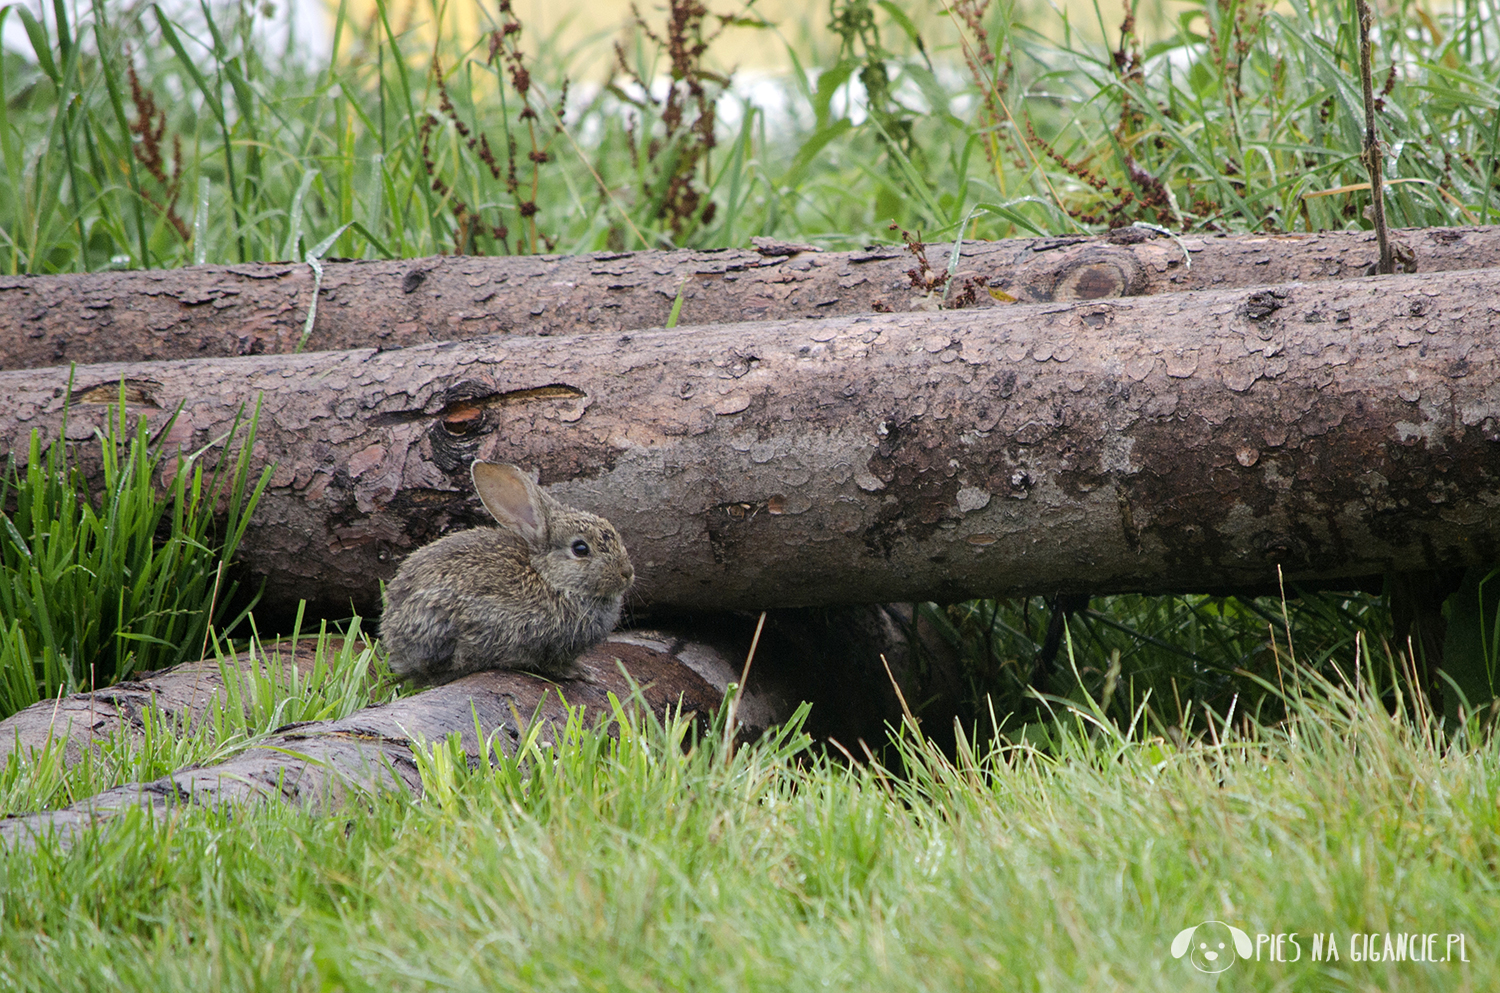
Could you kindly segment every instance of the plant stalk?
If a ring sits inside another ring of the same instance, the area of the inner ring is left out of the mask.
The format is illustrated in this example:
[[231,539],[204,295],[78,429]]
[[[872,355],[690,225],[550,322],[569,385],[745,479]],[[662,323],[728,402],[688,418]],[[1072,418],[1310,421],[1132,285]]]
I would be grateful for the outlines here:
[[1381,163],[1381,145],[1376,128],[1372,73],[1372,44],[1369,36],[1374,14],[1367,0],[1356,0],[1359,26],[1360,56],[1360,74],[1365,116],[1365,132],[1362,155],[1370,176],[1373,218],[1379,251],[1376,274],[1394,274],[1394,262],[1385,215]]

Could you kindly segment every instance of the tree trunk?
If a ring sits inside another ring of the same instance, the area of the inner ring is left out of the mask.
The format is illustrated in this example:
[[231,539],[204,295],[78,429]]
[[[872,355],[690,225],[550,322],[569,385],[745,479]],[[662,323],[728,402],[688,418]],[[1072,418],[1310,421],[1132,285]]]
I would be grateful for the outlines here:
[[[268,605],[308,598],[317,612],[373,611],[379,585],[408,551],[450,530],[486,522],[466,471],[476,456],[534,467],[555,497],[609,517],[625,537],[638,571],[634,607],[700,610],[961,599],[1028,591],[1175,591],[1255,585],[1276,579],[1315,580],[1494,561],[1500,554],[1500,517],[1492,509],[1500,476],[1499,271],[1485,270],[1118,300],[589,336],[501,337],[405,348],[79,368],[67,435],[81,440],[102,424],[123,377],[136,411],[161,427],[180,402],[185,406],[167,440],[191,451],[222,438],[236,412],[264,399],[253,463],[277,468],[241,549],[246,564],[267,578]],[[29,429],[56,436],[67,395],[68,369],[0,372],[0,448],[23,452]]]
[[[914,257],[899,247],[881,246],[850,253],[795,252],[796,246],[768,245],[752,250],[604,253],[575,257],[460,257],[325,264],[315,326],[304,351],[401,346],[499,333],[556,334],[624,331],[663,326],[680,291],[683,299],[680,326],[935,308],[995,306],[987,286],[1032,303],[1355,277],[1376,259],[1372,235],[1361,232],[1300,235],[1162,238],[1132,227],[1101,238],[1067,237],[965,243],[956,277],[943,283],[950,245],[928,247],[929,272],[940,280],[936,295],[925,292],[926,278]],[[38,277],[0,277],[0,368],[293,352],[301,340],[314,281],[306,264],[273,263]],[[1485,268],[1500,263],[1500,227],[1410,230],[1399,234],[1422,272]]]
[[[833,610],[785,610],[768,613],[757,655],[738,714],[753,733],[782,720],[803,700],[816,706],[806,726],[818,738],[879,740],[885,726],[902,718],[895,685],[908,700],[932,702],[927,718],[934,739],[948,741],[962,678],[955,649],[905,604],[883,604]],[[302,679],[314,671],[317,639],[305,636],[294,645],[288,638],[252,656],[248,651],[221,661],[207,659],[136,676],[106,688],[43,700],[0,721],[0,770],[18,753],[32,761],[38,752],[61,742],[63,766],[73,766],[86,750],[121,735],[138,743],[144,736],[146,711],[154,707],[157,719],[191,727],[226,698],[248,701],[253,688],[243,679],[253,672],[264,678],[287,680],[294,668]],[[615,632],[609,643],[640,646],[674,657],[722,693],[729,682],[738,683],[758,622],[755,612],[698,615],[660,627]],[[868,674],[881,671],[883,657],[891,677],[871,680]],[[327,653],[337,653],[337,639],[330,639]]]

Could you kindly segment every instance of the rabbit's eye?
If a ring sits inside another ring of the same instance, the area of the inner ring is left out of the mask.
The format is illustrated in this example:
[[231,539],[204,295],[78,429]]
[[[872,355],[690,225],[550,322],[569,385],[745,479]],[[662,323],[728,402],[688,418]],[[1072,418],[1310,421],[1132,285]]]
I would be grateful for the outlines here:
[[587,542],[580,538],[574,540],[569,549],[575,558],[583,558],[589,556],[591,550]]

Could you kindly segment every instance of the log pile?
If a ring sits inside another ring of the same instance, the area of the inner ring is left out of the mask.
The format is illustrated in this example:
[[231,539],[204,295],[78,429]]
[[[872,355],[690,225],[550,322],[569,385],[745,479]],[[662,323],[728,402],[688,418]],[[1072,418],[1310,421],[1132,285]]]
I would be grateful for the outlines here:
[[[181,409],[165,440],[189,451],[220,438],[239,411],[262,405],[253,465],[275,470],[240,553],[273,610],[307,599],[316,612],[375,611],[379,584],[415,546],[487,519],[467,484],[467,463],[478,457],[531,466],[561,501],[609,516],[626,538],[639,574],[634,610],[641,617],[778,608],[835,608],[780,621],[787,645],[813,645],[818,625],[864,630],[859,667],[896,648],[903,622],[875,603],[1043,591],[1154,592],[1255,587],[1277,578],[1338,582],[1378,573],[1490,563],[1500,557],[1500,362],[1500,227],[1402,232],[1414,273],[1367,278],[1376,247],[1370,234],[1172,240],[1137,231],[1110,239],[1040,239],[961,246],[950,276],[948,247],[835,254],[768,242],[748,251],[326,264],[312,333],[302,340],[312,279],[308,266],[274,265],[1,280],[0,448],[21,452],[32,429],[54,438],[68,406],[68,437],[88,437],[124,388],[130,410],[161,429]],[[831,713],[829,732],[858,737],[895,713],[895,694],[878,691],[855,713]],[[767,668],[765,722],[818,690]],[[700,654],[731,673],[746,648],[745,614],[731,614],[735,636]],[[676,627],[653,642],[663,674],[685,666],[677,647],[698,643]],[[430,692],[519,695],[514,673]],[[343,727],[285,731],[313,749],[344,749]],[[122,799],[202,795],[199,779]],[[712,707],[726,677],[694,690],[694,707]],[[615,645],[593,661],[603,674],[625,650]],[[896,661],[897,683],[924,668]],[[338,792],[311,780],[305,796]],[[678,302],[678,326],[661,328]]]
[[636,612],[723,610],[955,599],[1033,591],[1160,592],[1244,587],[1276,579],[1321,581],[1491,562],[1500,546],[1500,516],[1489,512],[1500,471],[1496,345],[1498,268],[939,311],[766,321],[610,333],[506,334],[409,346],[0,371],[0,449],[23,451],[32,429],[54,437],[68,408],[68,433],[83,438],[102,425],[123,381],[132,410],[161,430],[181,407],[167,440],[191,451],[224,436],[238,414],[262,404],[253,468],[276,467],[241,551],[253,577],[266,578],[265,606],[290,611],[300,598],[327,615],[376,610],[379,586],[406,553],[448,531],[487,522],[467,479],[475,457],[527,465],[563,502],[605,515],[623,531],[637,566]]

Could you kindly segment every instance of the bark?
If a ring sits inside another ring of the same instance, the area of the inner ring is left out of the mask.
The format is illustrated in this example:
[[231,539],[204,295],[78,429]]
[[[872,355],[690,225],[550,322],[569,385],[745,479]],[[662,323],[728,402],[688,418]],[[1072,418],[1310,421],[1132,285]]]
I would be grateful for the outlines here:
[[[964,244],[958,274],[933,296],[913,286],[914,258],[899,247],[881,246],[850,253],[795,252],[796,245],[744,250],[603,253],[574,257],[439,258],[326,264],[314,329],[303,350],[393,347],[501,333],[554,334],[613,332],[663,326],[680,289],[683,294],[680,326],[935,308],[995,306],[987,285],[1032,303],[1352,277],[1363,274],[1377,257],[1372,235],[1360,231],[1300,235],[1163,238],[1133,227],[1107,236],[1022,239]],[[314,279],[306,264],[272,263],[78,275],[0,277],[0,368],[292,352],[301,340]],[[1408,265],[1429,272],[1490,267],[1500,263],[1500,226],[1402,231]],[[938,244],[927,249],[932,271],[944,274],[950,246]]]
[[[53,834],[65,845],[82,829],[131,809],[145,808],[159,813],[186,802],[238,805],[282,801],[324,808],[338,805],[357,795],[385,789],[403,789],[420,796],[421,781],[412,752],[413,741],[438,741],[457,731],[467,754],[476,762],[482,756],[475,725],[510,755],[534,714],[545,724],[543,743],[555,736],[568,716],[562,701],[584,708],[586,721],[610,712],[608,692],[628,701],[632,691],[616,660],[625,665],[641,689],[641,701],[660,718],[679,707],[687,714],[709,715],[721,704],[726,678],[738,679],[738,665],[704,644],[670,645],[637,637],[610,640],[579,659],[592,679],[557,685],[526,673],[485,672],[388,704],[364,709],[340,720],[287,726],[272,737],[219,765],[183,770],[156,781],[118,786],[67,808],[0,819],[0,844],[28,843]],[[748,698],[740,711],[751,734],[765,727],[767,719],[785,715],[772,712],[763,700]]]
[[[1484,270],[1090,302],[593,336],[498,337],[401,349],[97,366],[76,370],[68,437],[86,439],[101,423],[123,377],[136,411],[158,427],[186,404],[166,440],[193,451],[222,437],[237,411],[264,398],[254,463],[276,469],[241,550],[246,564],[267,579],[266,606],[307,599],[328,615],[377,606],[378,586],[405,553],[449,530],[487,522],[466,474],[476,456],[534,467],[554,497],[611,518],[629,545],[638,575],[633,608],[701,610],[960,599],[1030,591],[1179,591],[1293,580],[1318,580],[1488,562],[1500,557],[1500,518],[1493,506],[1500,476],[1499,271]],[[0,372],[0,448],[23,452],[30,428],[55,437],[67,398],[68,369]]]
[[158,715],[179,726],[193,723],[224,696],[226,679],[255,668],[263,676],[286,679],[286,669],[293,667],[304,675],[312,671],[316,643],[306,639],[295,646],[273,646],[271,659],[244,654],[220,664],[217,660],[206,659],[163,670],[144,673],[106,688],[43,700],[0,721],[0,768],[4,768],[13,753],[27,756],[61,741],[64,765],[76,764],[85,750],[119,735],[137,743],[145,734],[145,711],[154,707]]

